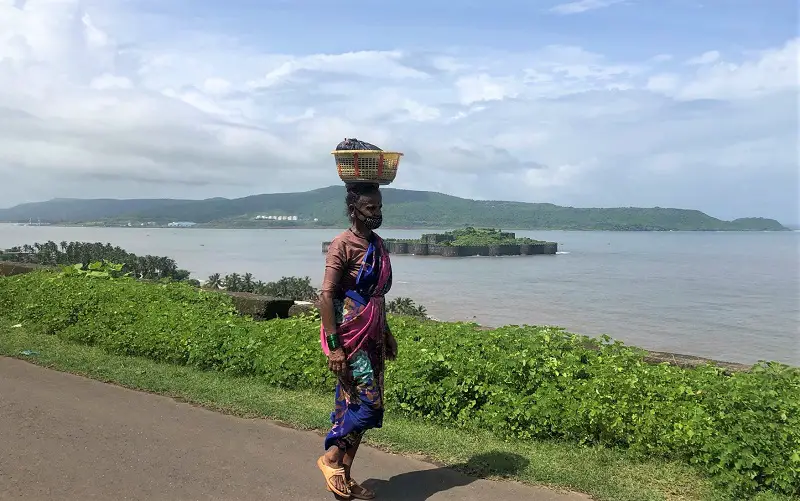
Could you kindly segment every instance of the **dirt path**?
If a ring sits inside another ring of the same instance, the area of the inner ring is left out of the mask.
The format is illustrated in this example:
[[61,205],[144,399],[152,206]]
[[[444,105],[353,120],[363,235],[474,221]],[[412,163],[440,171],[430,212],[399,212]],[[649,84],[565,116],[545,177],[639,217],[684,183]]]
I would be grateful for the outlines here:
[[[168,398],[129,390],[0,356],[0,499],[5,500],[227,500],[334,500],[324,488],[322,475],[313,463],[321,451],[319,435],[283,428],[267,421],[239,419],[177,402]],[[561,494],[547,489],[526,487],[515,483],[478,480],[422,462],[365,448],[360,452],[354,473],[380,491],[378,499],[404,501],[443,500],[583,501],[589,498],[579,494]]]

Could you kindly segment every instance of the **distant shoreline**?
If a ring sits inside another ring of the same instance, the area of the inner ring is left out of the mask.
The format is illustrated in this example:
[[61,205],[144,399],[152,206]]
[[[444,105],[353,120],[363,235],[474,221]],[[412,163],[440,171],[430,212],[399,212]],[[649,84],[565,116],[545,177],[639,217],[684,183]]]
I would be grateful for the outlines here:
[[[383,190],[388,229],[437,229],[472,227],[530,230],[619,231],[787,231],[786,226],[772,218],[752,216],[723,220],[696,209],[668,207],[581,207],[561,206],[550,203],[494,200],[473,200],[435,192],[387,188]],[[207,228],[233,229],[290,228],[327,228],[347,225],[342,185],[336,185],[303,192],[257,194],[231,199],[218,197],[202,200],[160,199],[60,199],[22,204],[6,209],[0,209],[0,221],[67,226],[123,226],[132,225],[150,227],[189,225]]]
[[[249,226],[209,224],[202,223],[187,227],[160,225],[143,226],[139,225],[103,225],[76,223],[55,223],[31,224],[15,222],[0,221],[0,224],[24,227],[90,228],[107,229],[162,229],[185,230],[207,230],[211,229],[224,230],[342,230],[344,227],[316,225],[266,226],[253,225]],[[503,227],[510,231],[558,231],[581,232],[630,233],[771,233],[799,232],[799,230],[786,227],[780,230],[744,229],[682,229],[678,230],[666,229],[609,229],[546,227],[535,228]],[[404,230],[408,231],[423,230],[450,230],[455,226],[394,226],[388,225],[381,228],[383,230]]]

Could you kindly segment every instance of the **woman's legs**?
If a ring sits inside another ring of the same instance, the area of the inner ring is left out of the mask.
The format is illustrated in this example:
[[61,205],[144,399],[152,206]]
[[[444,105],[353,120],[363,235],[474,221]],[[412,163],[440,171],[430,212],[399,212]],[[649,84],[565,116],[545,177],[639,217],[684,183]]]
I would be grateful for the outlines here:
[[[382,377],[376,378],[370,377],[355,385],[352,376],[337,382],[334,410],[331,415],[332,427],[325,440],[326,451],[321,461],[329,468],[343,468],[345,480],[338,476],[331,478],[331,482],[339,491],[347,491],[353,462],[365,431],[382,425],[383,412],[382,391]],[[357,484],[349,487],[353,495],[362,499],[370,499],[375,494]]]
[[[343,460],[350,443],[350,438],[353,427],[346,418],[348,413],[348,404],[342,380],[336,385],[334,410],[331,416],[333,426],[325,440],[325,453],[322,458],[322,461],[325,466],[335,469],[344,469]],[[347,481],[342,475],[336,475],[329,480],[339,492],[348,492]]]
[[342,463],[345,469],[346,478],[350,481],[352,465],[361,442],[363,435],[362,433],[354,442],[353,445],[346,450],[344,455],[342,459]]
[[331,441],[332,445],[326,450],[325,456],[325,460],[330,463],[329,466],[336,467],[344,467],[349,476],[349,470],[353,462],[354,458],[362,439],[364,431],[359,431],[355,430],[345,436]]
[[[345,451],[334,445],[327,450],[323,457],[323,461],[325,465],[331,468],[339,468],[343,467],[343,459],[345,455]],[[347,492],[348,489],[346,479],[344,479],[339,476],[335,476],[330,480],[338,490],[342,492]],[[345,473],[349,470],[345,469]]]
[[[351,473],[353,462],[363,437],[363,432],[354,442],[352,446],[347,449],[342,460],[345,471],[345,475],[349,484],[352,480]],[[352,483],[350,486],[351,492],[353,496],[359,499],[370,499],[374,497],[375,493],[357,483]]]
[[348,437],[348,445],[343,449],[336,445],[327,450],[323,457],[323,461],[325,465],[331,468],[344,468],[345,474],[345,480],[338,476],[332,478],[331,481],[338,490],[345,492],[348,488],[354,497],[358,499],[370,499],[374,497],[374,492],[356,483],[349,485],[351,481],[351,474],[352,466],[364,433],[358,433]]

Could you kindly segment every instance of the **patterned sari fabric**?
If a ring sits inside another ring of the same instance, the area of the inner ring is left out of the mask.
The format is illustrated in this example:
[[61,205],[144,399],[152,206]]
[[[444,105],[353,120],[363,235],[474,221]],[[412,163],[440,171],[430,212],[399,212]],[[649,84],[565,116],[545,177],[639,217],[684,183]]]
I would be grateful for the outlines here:
[[[391,289],[392,273],[390,260],[381,237],[374,235],[360,269],[355,290],[348,291],[345,299],[333,301],[339,336],[347,357],[349,370],[338,378],[335,393],[335,406],[331,416],[332,427],[325,439],[325,451],[334,445],[341,449],[351,448],[369,428],[381,428],[384,412],[383,399],[385,356],[385,335],[388,330],[385,312],[385,294]],[[321,326],[320,336],[323,352],[329,354],[324,330]]]

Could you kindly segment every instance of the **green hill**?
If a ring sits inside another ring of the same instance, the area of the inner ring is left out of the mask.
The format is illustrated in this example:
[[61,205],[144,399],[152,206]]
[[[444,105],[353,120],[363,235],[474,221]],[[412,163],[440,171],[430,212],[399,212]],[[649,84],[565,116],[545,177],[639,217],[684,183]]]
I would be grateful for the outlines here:
[[26,222],[30,219],[39,219],[43,222],[67,222],[88,221],[112,218],[145,210],[150,210],[186,201],[163,199],[137,199],[131,200],[97,199],[84,200],[80,199],[54,199],[49,201],[23,204],[7,209],[0,209],[0,220],[8,222]]
[[[788,230],[774,219],[747,218],[730,221],[719,220],[696,210],[664,208],[573,208],[544,203],[469,200],[439,193],[385,188],[383,192],[387,225],[394,227],[428,227],[449,228],[467,225],[474,226],[515,229],[623,230],[631,231],[666,230],[726,230],[781,231]],[[26,222],[31,219],[52,223],[76,223],[93,221],[118,222],[125,221],[167,223],[175,221],[190,221],[205,225],[225,227],[263,227],[274,223],[252,220],[256,215],[297,215],[299,221],[278,223],[284,225],[343,226],[346,222],[343,200],[345,191],[341,185],[306,192],[255,195],[237,199],[177,200],[160,199],[148,200],[92,200],[58,199],[46,202],[19,205],[10,209],[0,210],[0,222]]]

